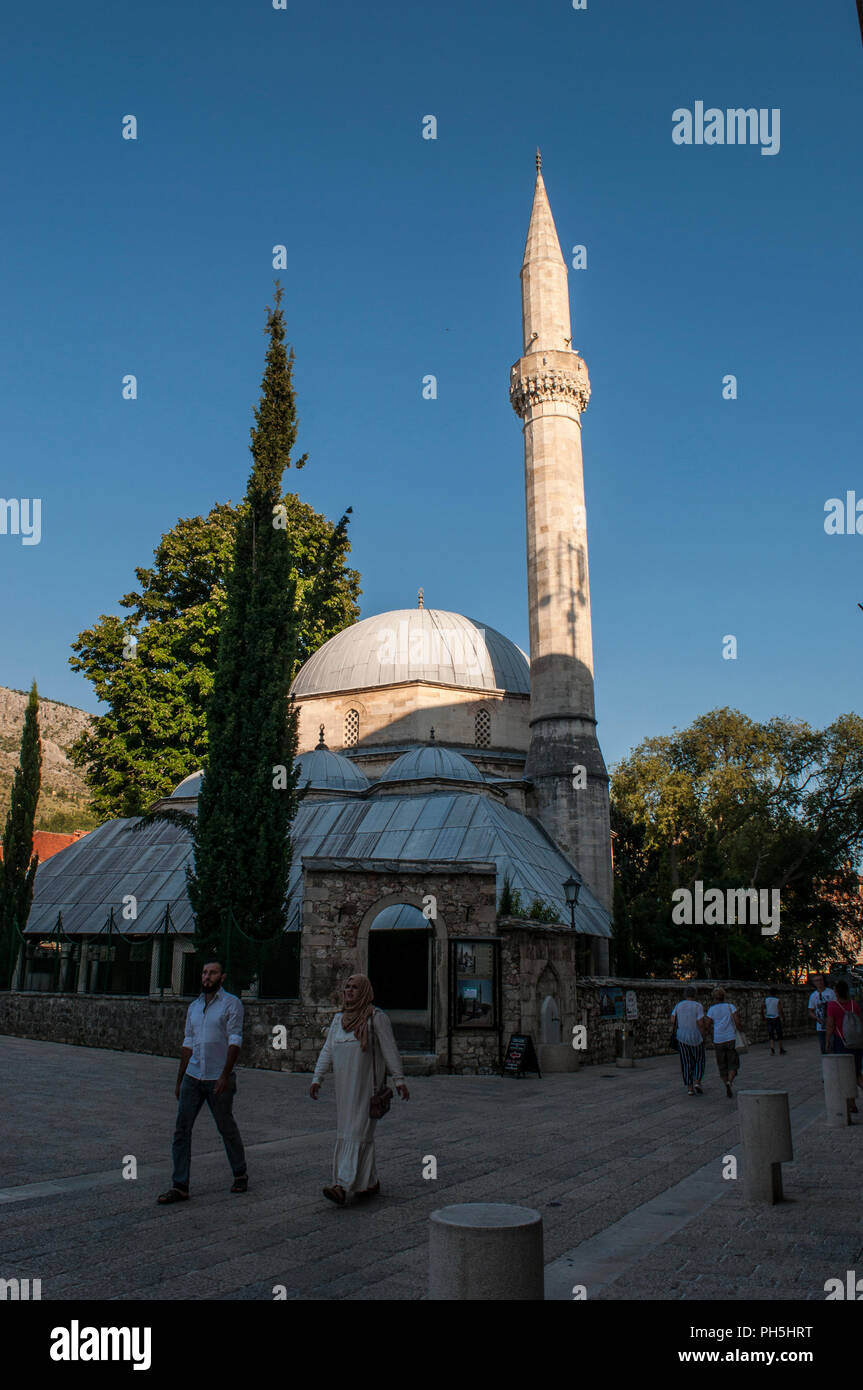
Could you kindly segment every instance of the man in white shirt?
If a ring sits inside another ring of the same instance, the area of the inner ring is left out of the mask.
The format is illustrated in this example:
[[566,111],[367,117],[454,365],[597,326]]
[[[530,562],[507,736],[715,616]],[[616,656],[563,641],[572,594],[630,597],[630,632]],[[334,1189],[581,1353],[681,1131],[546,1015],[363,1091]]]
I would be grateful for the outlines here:
[[207,1102],[222,1137],[234,1177],[231,1193],[247,1192],[248,1180],[244,1148],[232,1110],[237,1084],[234,1067],[242,1042],[244,1009],[240,999],[221,988],[226,975],[219,961],[205,963],[202,974],[202,994],[189,1006],[175,1091],[179,1104],[172,1151],[173,1169],[172,1187],[157,1198],[159,1204],[174,1204],[189,1199],[192,1127],[202,1106]]
[[827,1005],[836,999],[835,991],[826,986],[825,975],[819,974],[814,977],[815,988],[810,995],[808,1003],[808,1010],[810,1017],[816,1021],[816,1030],[821,1052],[826,1053],[826,1025]]
[[780,1055],[787,1055],[783,1045],[783,1031],[784,1013],[775,986],[771,986],[770,991],[763,1001],[762,1014],[767,1024],[771,1055],[775,1055],[774,1043],[778,1040]]

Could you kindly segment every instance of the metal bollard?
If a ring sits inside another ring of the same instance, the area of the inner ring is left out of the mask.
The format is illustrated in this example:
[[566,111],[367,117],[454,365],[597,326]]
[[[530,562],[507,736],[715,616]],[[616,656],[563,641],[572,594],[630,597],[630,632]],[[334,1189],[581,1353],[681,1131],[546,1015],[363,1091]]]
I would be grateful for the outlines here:
[[793,1159],[788,1093],[783,1091],[750,1091],[738,1091],[739,1120],[743,1155],[743,1183],[745,1200],[749,1202],[775,1204],[783,1199],[781,1163]]
[[857,1088],[855,1059],[852,1054],[825,1054],[822,1058],[822,1070],[825,1098],[826,1122],[828,1127],[845,1127],[851,1124],[850,1104],[856,1098]]
[[544,1299],[543,1220],[537,1211],[515,1205],[492,1203],[470,1203],[445,1207],[432,1212],[430,1219],[429,1299],[455,1301],[520,1301]]

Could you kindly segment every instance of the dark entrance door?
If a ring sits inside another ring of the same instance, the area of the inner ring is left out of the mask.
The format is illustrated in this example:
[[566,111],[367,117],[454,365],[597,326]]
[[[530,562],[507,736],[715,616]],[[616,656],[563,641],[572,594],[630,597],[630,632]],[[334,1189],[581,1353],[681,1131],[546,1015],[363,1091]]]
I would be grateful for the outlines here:
[[427,1052],[433,1050],[431,1004],[431,946],[433,935],[425,922],[423,926],[406,929],[371,929],[369,936],[368,974],[374,988],[375,1002],[389,1015],[400,1051]]

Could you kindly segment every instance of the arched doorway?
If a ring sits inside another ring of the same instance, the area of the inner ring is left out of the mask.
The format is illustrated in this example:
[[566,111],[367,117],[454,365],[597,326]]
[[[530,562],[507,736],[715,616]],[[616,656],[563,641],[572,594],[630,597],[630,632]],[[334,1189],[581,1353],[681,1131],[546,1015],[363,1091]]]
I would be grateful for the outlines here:
[[397,1044],[402,1052],[434,1052],[432,970],[434,933],[432,924],[417,907],[404,903],[395,903],[383,908],[370,924],[368,939],[368,975],[373,984],[376,1003],[389,1014]]

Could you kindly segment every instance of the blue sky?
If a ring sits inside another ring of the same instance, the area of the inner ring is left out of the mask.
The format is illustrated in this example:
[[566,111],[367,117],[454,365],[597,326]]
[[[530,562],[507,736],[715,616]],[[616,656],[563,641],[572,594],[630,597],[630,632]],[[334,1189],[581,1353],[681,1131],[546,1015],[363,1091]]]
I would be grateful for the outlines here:
[[[133,572],[177,519],[244,493],[249,430],[261,374],[274,244],[287,245],[285,317],[295,351],[301,443],[311,462],[289,485],[332,518],[353,506],[353,562],[363,575],[362,616],[414,604],[421,584],[429,606],[467,613],[528,647],[521,430],[507,400],[508,370],[520,353],[519,275],[538,146],[562,246],[587,245],[588,269],[569,273],[575,337],[594,386],[583,429],[600,738],[607,759],[726,702],[759,719],[783,713],[821,726],[858,704],[863,664],[863,536],[826,536],[824,502],[862,488],[860,388],[863,54],[853,0],[730,0],[714,7],[685,0],[590,0],[584,12],[566,0],[302,5],[276,11],[269,0],[124,6],[93,0],[83,10],[53,1],[7,14],[3,80],[2,414],[4,442],[0,495],[43,499],[42,543],[0,535],[0,682],[96,710],[88,684],[68,669],[69,642],[135,584]],[[781,109],[781,150],[767,157],[756,147],[674,145],[671,112],[701,100],[708,106]],[[138,141],[121,139],[122,116],[138,117]],[[121,399],[124,374],[138,376],[138,400]],[[424,374],[438,376],[438,400],[421,399]],[[739,399],[722,400],[722,377],[737,375]],[[425,114],[437,116],[438,140],[420,138]],[[722,660],[724,635],[738,637],[738,660]]]

